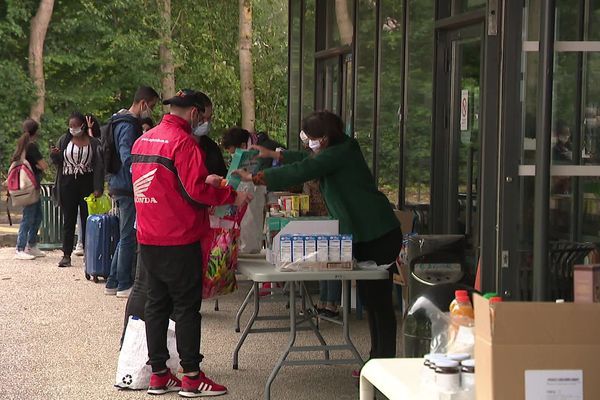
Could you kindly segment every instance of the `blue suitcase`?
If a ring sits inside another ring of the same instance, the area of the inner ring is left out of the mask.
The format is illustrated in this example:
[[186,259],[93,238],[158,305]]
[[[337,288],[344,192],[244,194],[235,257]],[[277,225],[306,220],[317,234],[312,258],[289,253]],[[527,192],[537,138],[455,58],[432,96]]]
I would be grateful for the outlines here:
[[103,214],[98,215],[92,215],[88,217],[86,225],[85,242],[85,276],[88,281],[93,278],[94,282],[98,282],[98,276],[107,279],[110,274],[110,269],[112,260],[119,238],[119,222],[117,217],[113,215]]

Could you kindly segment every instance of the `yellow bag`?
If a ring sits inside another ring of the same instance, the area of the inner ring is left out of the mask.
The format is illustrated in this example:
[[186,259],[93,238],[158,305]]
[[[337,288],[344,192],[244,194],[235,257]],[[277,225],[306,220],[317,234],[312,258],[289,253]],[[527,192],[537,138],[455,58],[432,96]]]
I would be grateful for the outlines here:
[[102,214],[106,214],[111,210],[112,206],[111,199],[106,193],[99,197],[95,197],[94,194],[91,194],[83,199],[87,202],[88,210],[88,215]]

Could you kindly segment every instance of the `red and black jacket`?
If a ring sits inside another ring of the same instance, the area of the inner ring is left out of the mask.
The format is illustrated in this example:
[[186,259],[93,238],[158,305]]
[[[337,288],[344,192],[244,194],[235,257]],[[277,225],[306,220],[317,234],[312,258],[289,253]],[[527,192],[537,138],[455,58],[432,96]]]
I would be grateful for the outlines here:
[[209,230],[208,206],[230,204],[235,201],[236,193],[231,187],[216,188],[204,183],[208,174],[204,161],[205,155],[191,136],[191,128],[189,123],[180,117],[168,114],[164,116],[160,124],[143,135],[136,141],[132,149],[132,174],[135,204],[137,215],[137,234],[138,242],[145,245],[170,246],[191,244],[198,241]]

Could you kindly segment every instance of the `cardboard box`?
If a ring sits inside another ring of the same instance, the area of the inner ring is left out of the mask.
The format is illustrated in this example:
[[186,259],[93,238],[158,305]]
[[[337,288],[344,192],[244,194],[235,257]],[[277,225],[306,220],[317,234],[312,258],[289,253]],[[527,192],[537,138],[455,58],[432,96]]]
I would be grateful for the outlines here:
[[595,264],[593,265],[576,265],[574,268],[574,303],[600,303],[600,265]]
[[[494,400],[528,400],[554,398],[543,394],[538,394],[530,379],[525,379],[526,373],[530,376],[535,373],[564,375],[568,370],[582,374],[582,391],[584,399],[600,399],[600,361],[600,304],[517,302],[496,303],[493,311],[494,315],[492,319],[489,302],[481,296],[474,295],[476,340],[475,345],[477,399]],[[534,395],[525,396],[526,389]],[[574,386],[579,382],[571,381]]]
[[402,233],[405,234],[413,232],[414,224],[414,215],[413,211],[409,210],[406,211],[402,210],[394,210],[395,215],[400,222]]

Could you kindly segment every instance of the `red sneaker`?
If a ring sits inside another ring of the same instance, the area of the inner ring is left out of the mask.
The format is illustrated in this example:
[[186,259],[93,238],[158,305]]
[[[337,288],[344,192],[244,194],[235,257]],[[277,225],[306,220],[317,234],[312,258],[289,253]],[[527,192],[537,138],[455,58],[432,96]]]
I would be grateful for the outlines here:
[[173,392],[181,390],[182,382],[170,371],[160,375],[153,373],[150,380],[150,384],[147,393],[153,395],[161,395],[166,393]]
[[227,393],[227,387],[217,384],[208,378],[206,376],[202,371],[200,374],[194,378],[187,376],[183,376],[181,392],[179,390],[179,395],[183,397],[190,398],[209,396],[219,396]]

